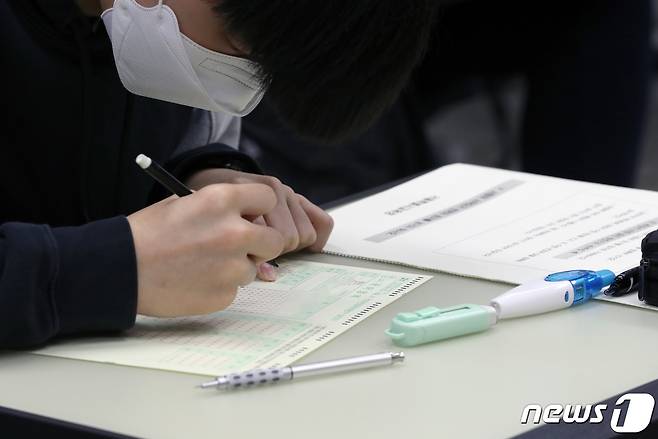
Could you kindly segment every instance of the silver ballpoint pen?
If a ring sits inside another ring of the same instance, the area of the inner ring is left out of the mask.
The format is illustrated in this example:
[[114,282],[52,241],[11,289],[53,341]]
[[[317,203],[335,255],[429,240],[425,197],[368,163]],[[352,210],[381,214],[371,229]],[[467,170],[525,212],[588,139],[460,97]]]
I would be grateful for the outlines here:
[[295,378],[367,368],[379,366],[384,366],[404,361],[405,357],[404,352],[387,352],[313,363],[289,366],[279,368],[257,369],[240,373],[235,373],[219,376],[214,380],[201,384],[200,388],[216,388],[220,390],[230,390],[242,388],[248,388],[268,383],[274,383],[291,380]]

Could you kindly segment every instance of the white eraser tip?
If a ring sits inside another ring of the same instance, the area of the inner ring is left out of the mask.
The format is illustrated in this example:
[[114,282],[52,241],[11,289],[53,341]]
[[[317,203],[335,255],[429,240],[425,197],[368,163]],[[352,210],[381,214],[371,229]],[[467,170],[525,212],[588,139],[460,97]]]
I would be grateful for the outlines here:
[[149,157],[143,154],[139,154],[136,158],[136,162],[142,169],[146,169],[147,168],[151,165],[152,161]]

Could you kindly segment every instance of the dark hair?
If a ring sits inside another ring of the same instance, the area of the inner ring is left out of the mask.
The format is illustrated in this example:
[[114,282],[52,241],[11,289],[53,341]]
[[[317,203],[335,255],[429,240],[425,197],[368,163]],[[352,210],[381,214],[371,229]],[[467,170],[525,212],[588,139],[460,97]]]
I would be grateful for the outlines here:
[[269,83],[268,100],[273,103],[284,122],[302,137],[318,141],[333,142],[344,140],[363,131],[395,101],[406,84],[413,69],[423,55],[430,32],[436,0],[219,0],[216,9],[222,16],[229,32],[241,40],[250,50],[250,58],[259,64],[261,79]]

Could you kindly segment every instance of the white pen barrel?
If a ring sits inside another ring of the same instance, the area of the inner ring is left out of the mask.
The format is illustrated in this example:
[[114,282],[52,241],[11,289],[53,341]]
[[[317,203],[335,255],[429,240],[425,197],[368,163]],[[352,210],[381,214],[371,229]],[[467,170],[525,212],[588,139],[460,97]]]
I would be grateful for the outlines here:
[[496,310],[499,319],[513,318],[537,314],[552,311],[559,309],[566,308],[572,305],[574,301],[574,296],[573,285],[568,281],[556,281],[552,282],[541,280],[521,285],[491,300],[491,304]]
[[293,378],[297,378],[316,375],[331,372],[339,372],[367,368],[371,367],[389,365],[394,362],[404,361],[404,353],[382,353],[327,361],[295,366],[291,366]]

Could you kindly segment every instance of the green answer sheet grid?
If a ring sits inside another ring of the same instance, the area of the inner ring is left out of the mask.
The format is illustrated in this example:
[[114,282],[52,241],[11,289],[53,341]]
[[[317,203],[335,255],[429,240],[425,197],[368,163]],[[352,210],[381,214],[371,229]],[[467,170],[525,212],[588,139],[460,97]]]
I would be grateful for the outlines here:
[[224,311],[202,316],[163,319],[139,316],[134,328],[117,337],[89,337],[61,340],[34,352],[39,354],[76,359],[205,375],[217,375],[246,369],[287,365],[309,353],[426,281],[432,277],[393,271],[368,269],[298,260],[284,260],[280,262],[279,276],[276,282],[257,281],[240,289],[234,303]]

